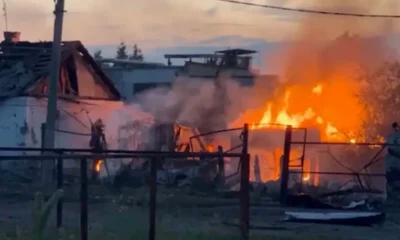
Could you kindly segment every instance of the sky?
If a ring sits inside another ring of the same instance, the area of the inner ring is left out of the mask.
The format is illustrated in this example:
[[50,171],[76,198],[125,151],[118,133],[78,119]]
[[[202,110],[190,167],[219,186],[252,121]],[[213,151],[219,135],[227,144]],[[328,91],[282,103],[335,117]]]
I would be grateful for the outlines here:
[[[130,45],[136,43],[145,51],[150,51],[161,48],[167,48],[209,46],[233,46],[256,42],[275,42],[290,41],[295,39],[304,24],[304,14],[259,8],[222,2],[215,0],[66,0],[66,10],[63,36],[63,40],[81,40],[86,46],[114,46],[123,41]],[[52,39],[54,17],[52,13],[54,6],[54,0],[6,0],[8,17],[8,29],[22,32],[21,39],[32,41]],[[369,0],[242,0],[255,3],[275,5],[279,6],[380,14],[400,14],[400,9],[397,5],[398,0],[387,0],[383,1]],[[368,19],[371,24],[363,24],[364,28],[359,24],[347,24],[346,28],[353,29],[370,34],[379,32],[381,27],[378,23],[386,20]],[[400,30],[400,20],[389,25],[390,31],[396,33]],[[314,15],[311,21],[316,22],[330,17],[318,16]],[[329,29],[329,33],[336,34],[344,29]],[[5,30],[5,20],[1,18],[0,29]]]

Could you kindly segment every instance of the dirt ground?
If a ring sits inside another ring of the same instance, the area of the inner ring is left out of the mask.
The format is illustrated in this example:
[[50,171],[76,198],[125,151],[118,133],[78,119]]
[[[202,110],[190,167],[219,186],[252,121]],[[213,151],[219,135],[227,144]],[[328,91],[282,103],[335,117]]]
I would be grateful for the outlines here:
[[[160,231],[164,230],[182,232],[202,232],[235,233],[239,234],[238,226],[231,226],[238,223],[239,211],[236,199],[219,199],[194,196],[189,197],[182,193],[173,193],[169,190],[164,190],[158,197],[157,228]],[[400,239],[400,211],[391,210],[387,212],[387,220],[382,226],[368,227],[333,226],[329,225],[305,224],[282,222],[283,210],[276,204],[270,203],[251,207],[251,231],[251,235],[260,235],[284,237],[318,236],[322,238],[375,240],[384,237],[385,240]],[[141,231],[146,232],[148,224],[148,209],[144,190],[140,190],[113,196],[101,197],[92,195],[89,210],[90,233],[103,232],[118,234],[128,234],[134,231]],[[32,201],[20,200],[14,198],[0,198],[0,229],[2,233],[13,230],[17,226],[26,229],[31,225]],[[79,229],[79,216],[80,212],[79,203],[72,200],[64,204],[64,223],[65,229]],[[49,228],[54,228],[54,218],[50,223]]]

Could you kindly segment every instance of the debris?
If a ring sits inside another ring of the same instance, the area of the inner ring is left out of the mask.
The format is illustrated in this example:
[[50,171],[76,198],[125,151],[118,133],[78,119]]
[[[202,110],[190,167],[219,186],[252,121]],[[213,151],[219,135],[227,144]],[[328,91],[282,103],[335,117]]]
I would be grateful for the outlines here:
[[318,223],[329,224],[347,225],[358,226],[371,226],[385,222],[385,213],[379,212],[360,212],[350,211],[334,212],[314,211],[310,212],[300,211],[285,211],[285,221],[298,222]]
[[368,210],[377,209],[381,208],[383,204],[383,200],[382,195],[380,191],[361,189],[349,189],[345,190],[322,194],[315,196],[304,194],[288,195],[286,199],[286,205],[293,207],[301,207],[315,209],[334,209],[343,210],[348,209]]
[[121,187],[125,186],[133,188],[137,188],[145,185],[146,183],[146,176],[148,176],[148,172],[146,170],[136,169],[131,169],[129,165],[128,166],[124,166],[120,168],[120,169],[116,174],[116,175],[114,179],[113,185],[116,190],[121,189]]

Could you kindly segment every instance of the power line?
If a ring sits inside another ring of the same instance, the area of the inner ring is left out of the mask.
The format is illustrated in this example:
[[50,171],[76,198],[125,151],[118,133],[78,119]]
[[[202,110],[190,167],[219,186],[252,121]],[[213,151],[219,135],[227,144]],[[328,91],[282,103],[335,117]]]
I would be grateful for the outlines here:
[[231,0],[216,0],[218,1],[236,4],[246,5],[250,6],[259,7],[278,10],[287,11],[306,13],[317,14],[327,15],[342,16],[353,17],[374,18],[400,18],[400,15],[389,15],[363,14],[355,13],[335,12],[315,10],[314,10],[295,8],[290,8],[277,6],[261,4],[247,2]]

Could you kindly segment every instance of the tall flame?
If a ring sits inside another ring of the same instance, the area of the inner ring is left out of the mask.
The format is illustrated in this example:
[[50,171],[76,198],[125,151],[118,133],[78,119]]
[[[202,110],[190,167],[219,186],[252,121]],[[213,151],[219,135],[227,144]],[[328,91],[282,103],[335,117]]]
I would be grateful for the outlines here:
[[[324,119],[316,113],[312,107],[306,107],[305,110],[294,114],[290,114],[289,111],[290,103],[292,92],[290,89],[286,89],[284,94],[282,106],[273,118],[273,110],[276,105],[271,101],[266,103],[266,108],[260,120],[257,124],[253,124],[252,127],[253,129],[260,128],[272,128],[281,127],[284,125],[290,125],[294,127],[303,127],[303,125],[310,125],[305,123],[310,121],[314,122],[314,125],[321,129],[323,134],[323,138],[327,140],[341,141],[345,140],[355,144],[356,139],[347,137],[338,130],[331,122]],[[323,84],[318,84],[311,89],[311,94],[318,98],[322,95],[323,91]]]

